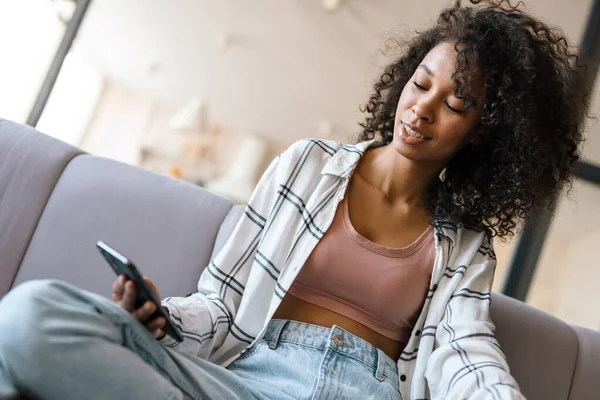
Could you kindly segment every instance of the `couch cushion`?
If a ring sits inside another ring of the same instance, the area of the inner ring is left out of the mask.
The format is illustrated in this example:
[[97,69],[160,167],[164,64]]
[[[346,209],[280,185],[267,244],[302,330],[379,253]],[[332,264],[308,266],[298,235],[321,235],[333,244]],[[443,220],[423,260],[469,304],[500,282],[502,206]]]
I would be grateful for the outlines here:
[[17,283],[34,278],[59,278],[104,295],[109,295],[115,275],[95,247],[96,241],[101,240],[114,247],[134,262],[143,274],[150,276],[157,285],[163,297],[184,294],[195,290],[202,269],[208,264],[219,227],[233,205],[231,201],[196,186],[113,161],[87,155],[82,155],[71,162],[64,171],[54,190],[42,215],[17,277]]
[[0,298],[8,291],[12,284],[29,242],[48,199],[56,183],[69,161],[82,152],[75,148],[38,132],[31,128],[0,119],[0,232]]
[[578,343],[574,330],[562,321],[546,313],[513,299],[498,293],[494,293],[492,303],[492,318],[497,328],[496,336],[502,348],[505,353],[513,375],[517,381],[524,395],[529,399],[562,400],[569,399],[569,392],[577,358]]

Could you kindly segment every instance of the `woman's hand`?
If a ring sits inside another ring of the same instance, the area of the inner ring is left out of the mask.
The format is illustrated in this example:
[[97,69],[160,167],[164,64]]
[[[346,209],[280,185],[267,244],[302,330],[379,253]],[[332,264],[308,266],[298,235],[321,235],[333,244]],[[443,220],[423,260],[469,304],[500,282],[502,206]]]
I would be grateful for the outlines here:
[[[166,335],[162,329],[167,321],[162,317],[150,318],[156,310],[156,306],[151,301],[147,301],[140,307],[136,309],[136,287],[134,282],[127,279],[125,275],[119,275],[116,279],[112,287],[112,298],[114,302],[129,312],[149,330],[156,339],[160,340]],[[147,276],[143,278],[157,298],[161,298],[157,289],[153,283]]]

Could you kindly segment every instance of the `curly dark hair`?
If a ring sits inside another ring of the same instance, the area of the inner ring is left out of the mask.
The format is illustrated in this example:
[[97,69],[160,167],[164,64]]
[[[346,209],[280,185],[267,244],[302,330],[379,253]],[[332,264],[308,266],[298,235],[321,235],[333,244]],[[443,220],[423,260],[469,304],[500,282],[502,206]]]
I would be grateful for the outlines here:
[[453,6],[442,11],[436,25],[409,41],[395,43],[407,46],[400,58],[387,67],[376,83],[368,102],[361,110],[367,114],[358,141],[380,138],[380,146],[392,142],[396,108],[402,91],[427,53],[438,44],[449,41],[455,43],[457,68],[453,76],[456,86],[455,95],[471,107],[474,99],[468,95],[473,65],[484,74],[484,94],[476,139],[458,152],[446,167],[443,177],[432,185],[428,206],[436,222],[444,221],[500,237],[514,234],[520,222],[544,208],[554,211],[557,198],[562,189],[571,187],[571,167],[579,158],[579,145],[582,140],[583,121],[587,113],[587,93],[581,85],[582,69],[575,52],[560,30],[544,24],[508,1],[470,1],[474,6],[464,8],[459,0]]

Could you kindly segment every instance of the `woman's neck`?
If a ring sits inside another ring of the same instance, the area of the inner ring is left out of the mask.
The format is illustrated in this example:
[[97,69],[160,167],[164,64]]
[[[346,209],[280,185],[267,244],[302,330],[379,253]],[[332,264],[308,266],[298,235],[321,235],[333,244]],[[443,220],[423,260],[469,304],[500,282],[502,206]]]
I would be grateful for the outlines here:
[[423,163],[418,163],[408,159],[397,153],[393,146],[388,145],[367,151],[358,166],[356,171],[361,177],[379,190],[390,204],[397,204],[401,203],[419,207],[424,207],[431,183],[436,179],[440,172],[439,168],[433,168]]

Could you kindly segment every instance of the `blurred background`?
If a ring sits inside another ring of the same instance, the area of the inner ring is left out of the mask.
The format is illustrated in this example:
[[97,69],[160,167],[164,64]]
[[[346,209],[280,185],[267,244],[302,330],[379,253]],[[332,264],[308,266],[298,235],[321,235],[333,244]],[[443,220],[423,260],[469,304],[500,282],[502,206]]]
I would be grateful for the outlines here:
[[[294,141],[306,137],[328,138],[350,143],[355,141],[363,117],[358,107],[365,103],[382,67],[392,60],[384,54],[387,39],[402,37],[429,26],[449,1],[365,0],[2,0],[0,4],[0,117],[35,126],[41,131],[90,152],[210,188],[243,204],[269,161]],[[494,289],[519,298],[570,323],[600,330],[600,258],[596,252],[600,244],[600,139],[598,124],[592,120],[587,125],[584,163],[578,172],[570,198],[561,198],[555,217],[543,216],[525,227],[523,236],[496,243],[498,264]],[[527,0],[525,9],[552,25],[561,27],[574,44],[588,43],[585,57],[595,62],[587,79],[594,88],[591,113],[599,115],[600,101],[597,80],[599,4],[593,0]]]

